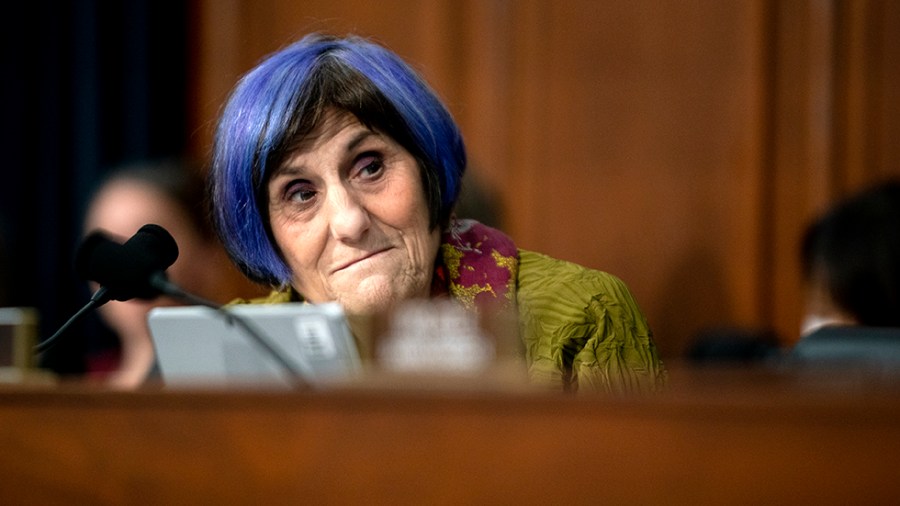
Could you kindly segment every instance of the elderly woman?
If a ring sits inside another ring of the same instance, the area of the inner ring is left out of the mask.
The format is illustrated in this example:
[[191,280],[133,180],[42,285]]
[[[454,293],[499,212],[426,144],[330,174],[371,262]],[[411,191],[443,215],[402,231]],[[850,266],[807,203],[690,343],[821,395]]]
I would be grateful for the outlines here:
[[267,58],[240,80],[224,109],[217,129],[210,183],[214,218],[221,237],[235,264],[251,279],[275,288],[269,297],[255,302],[340,302],[348,316],[381,313],[411,299],[452,298],[471,310],[493,311],[508,305],[516,312],[530,377],[536,382],[567,389],[618,391],[656,390],[666,377],[646,320],[625,285],[613,276],[517,248],[511,239],[499,231],[471,221],[455,221],[453,213],[466,163],[465,148],[456,124],[430,87],[393,52],[363,39],[310,35]]

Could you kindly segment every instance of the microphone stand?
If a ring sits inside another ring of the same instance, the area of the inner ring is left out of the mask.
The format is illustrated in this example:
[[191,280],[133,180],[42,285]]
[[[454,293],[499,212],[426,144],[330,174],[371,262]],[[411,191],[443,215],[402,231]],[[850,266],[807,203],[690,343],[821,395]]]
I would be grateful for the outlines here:
[[101,286],[92,296],[87,304],[78,311],[57,330],[52,336],[34,346],[34,353],[40,353],[55,345],[56,341],[63,333],[67,329],[76,321],[89,311],[101,306],[109,301],[106,287]]

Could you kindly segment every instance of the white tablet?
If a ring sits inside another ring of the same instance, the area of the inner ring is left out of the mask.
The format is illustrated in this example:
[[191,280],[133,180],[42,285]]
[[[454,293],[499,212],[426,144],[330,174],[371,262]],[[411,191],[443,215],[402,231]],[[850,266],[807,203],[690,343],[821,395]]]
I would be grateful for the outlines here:
[[320,304],[285,303],[280,304],[229,305],[226,310],[255,329],[281,358],[276,358],[243,327],[218,311],[204,306],[160,307],[150,311],[148,321],[157,357],[157,363],[163,382],[169,386],[221,385],[236,386],[273,385],[293,385],[292,374],[282,361],[286,363],[306,384],[317,385],[348,379],[360,371],[359,354],[340,305],[336,303]]

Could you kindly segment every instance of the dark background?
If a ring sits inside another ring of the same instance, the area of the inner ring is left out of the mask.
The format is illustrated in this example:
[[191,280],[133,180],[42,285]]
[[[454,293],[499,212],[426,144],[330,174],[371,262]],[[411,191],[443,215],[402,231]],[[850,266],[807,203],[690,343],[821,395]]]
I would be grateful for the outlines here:
[[[185,149],[188,10],[184,2],[143,0],[113,1],[35,1],[9,3],[4,8],[4,30],[0,30],[3,69],[2,96],[4,100],[2,146],[4,165],[0,197],[0,306],[25,306],[37,308],[41,317],[39,338],[47,338],[88,300],[88,286],[75,275],[72,264],[79,237],[83,208],[92,189],[102,175],[116,165],[132,161],[181,156]],[[64,374],[82,373],[85,350],[105,346],[109,334],[93,315],[72,328],[63,341],[40,358],[43,366]]]

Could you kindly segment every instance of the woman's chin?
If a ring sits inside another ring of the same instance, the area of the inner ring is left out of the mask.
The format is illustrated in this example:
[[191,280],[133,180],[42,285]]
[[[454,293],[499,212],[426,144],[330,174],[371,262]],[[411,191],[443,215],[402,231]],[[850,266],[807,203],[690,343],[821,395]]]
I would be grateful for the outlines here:
[[354,296],[339,300],[345,312],[354,315],[375,315],[389,312],[392,307],[396,304],[397,298],[391,294],[386,293],[381,296],[371,293],[367,293],[360,296]]
[[374,315],[388,313],[400,302],[414,297],[415,293],[406,286],[397,286],[389,281],[397,280],[375,280],[370,278],[365,280],[354,290],[343,297],[339,297],[339,301],[342,305],[346,313],[357,315]]

